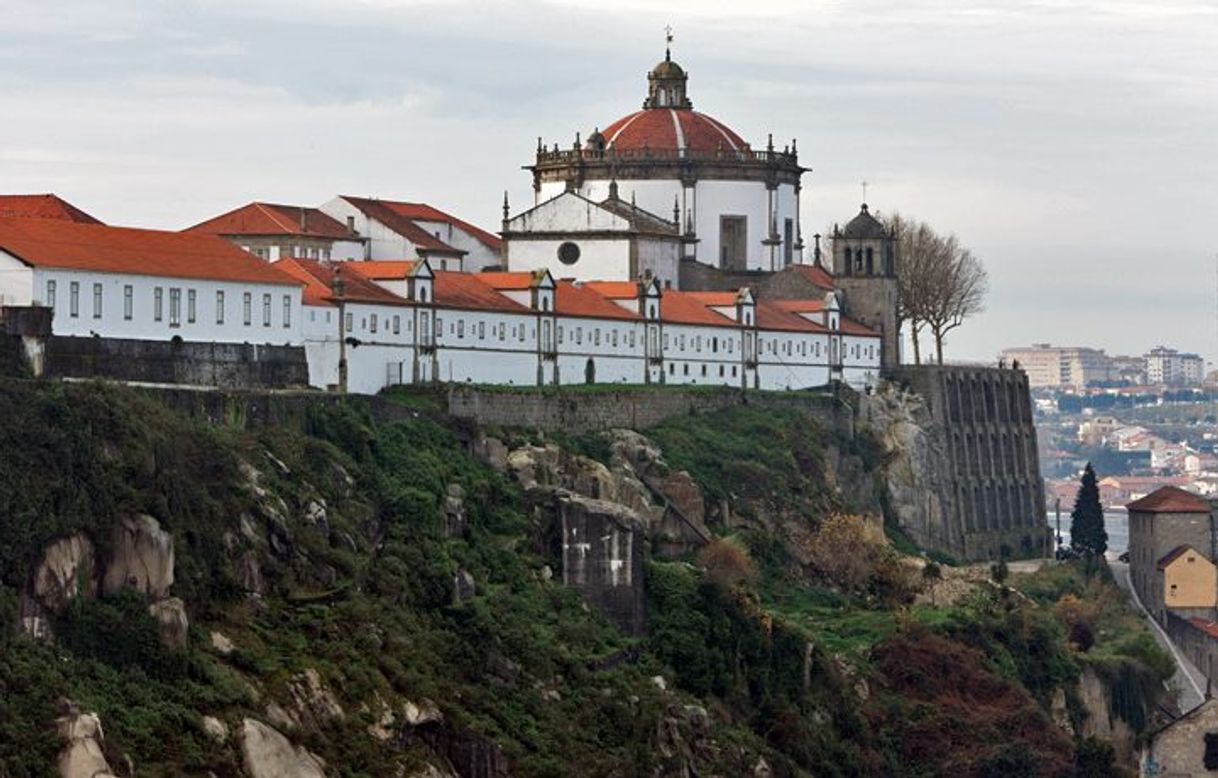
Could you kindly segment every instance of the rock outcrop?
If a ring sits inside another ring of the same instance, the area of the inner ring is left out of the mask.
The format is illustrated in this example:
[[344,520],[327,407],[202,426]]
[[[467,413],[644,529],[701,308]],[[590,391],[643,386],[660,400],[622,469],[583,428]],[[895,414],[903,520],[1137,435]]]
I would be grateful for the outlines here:
[[103,750],[104,734],[100,720],[95,713],[84,712],[70,702],[64,702],[64,713],[56,720],[57,731],[67,743],[57,759],[57,768],[60,778],[114,778]]
[[50,616],[61,613],[70,602],[80,597],[94,597],[97,589],[95,550],[93,543],[86,535],[78,533],[54,542],[47,547],[20,599],[20,628],[27,634],[39,639],[51,639]]
[[106,595],[114,594],[126,587],[132,588],[154,599],[165,598],[174,580],[174,549],[172,536],[162,528],[155,518],[147,515],[140,515],[122,520],[114,530],[111,543],[111,554],[106,564],[101,586],[102,593]]
[[239,733],[243,767],[250,778],[325,778],[325,766],[322,760],[304,748],[293,745],[285,736],[273,728],[254,719],[245,718]]
[[155,602],[149,606],[149,613],[156,620],[160,639],[163,645],[173,649],[182,650],[187,647],[189,640],[189,622],[183,601],[175,596]]

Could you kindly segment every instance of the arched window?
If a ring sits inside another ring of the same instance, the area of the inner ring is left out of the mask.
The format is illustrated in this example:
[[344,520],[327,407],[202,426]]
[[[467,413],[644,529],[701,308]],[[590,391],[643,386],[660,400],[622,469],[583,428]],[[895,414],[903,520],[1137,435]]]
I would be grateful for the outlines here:
[[873,253],[873,249],[869,247],[866,250],[866,272],[869,276],[874,273]]

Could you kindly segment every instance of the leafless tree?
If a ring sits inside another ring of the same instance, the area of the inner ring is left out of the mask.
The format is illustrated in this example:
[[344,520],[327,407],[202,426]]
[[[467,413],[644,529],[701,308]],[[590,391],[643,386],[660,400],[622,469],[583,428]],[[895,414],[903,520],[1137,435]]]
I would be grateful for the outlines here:
[[898,274],[898,319],[909,327],[916,365],[922,362],[920,335],[923,330],[929,330],[934,343],[936,363],[943,364],[943,345],[947,333],[958,327],[969,317],[984,310],[984,296],[988,289],[988,275],[980,260],[953,235],[941,236],[924,222],[894,214],[887,221],[897,231],[900,268]]

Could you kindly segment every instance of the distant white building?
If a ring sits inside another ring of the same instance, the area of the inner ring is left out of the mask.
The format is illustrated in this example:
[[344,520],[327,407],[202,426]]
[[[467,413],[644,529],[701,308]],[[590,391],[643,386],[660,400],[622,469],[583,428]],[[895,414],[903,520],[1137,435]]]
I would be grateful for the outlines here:
[[1112,376],[1111,361],[1103,350],[1084,347],[1061,347],[1044,343],[1026,347],[1013,347],[1002,350],[1001,358],[1008,363],[1017,362],[1027,375],[1030,388],[1055,387],[1069,387],[1082,388],[1097,382],[1110,380]]
[[1144,359],[1148,383],[1168,385],[1194,385],[1202,382],[1205,374],[1204,358],[1192,353],[1182,353],[1174,349],[1159,346],[1146,353]]
[[252,202],[183,230],[190,233],[216,235],[224,238],[264,260],[272,261],[292,257],[320,260],[364,259],[367,241],[353,230],[350,224],[343,223],[316,208],[260,202]]

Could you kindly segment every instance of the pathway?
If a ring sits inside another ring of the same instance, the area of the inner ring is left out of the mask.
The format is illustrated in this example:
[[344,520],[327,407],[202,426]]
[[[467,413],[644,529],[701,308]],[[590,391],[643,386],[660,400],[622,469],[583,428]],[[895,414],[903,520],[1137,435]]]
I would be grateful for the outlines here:
[[1177,702],[1181,712],[1188,712],[1204,701],[1204,692],[1207,681],[1205,677],[1179,650],[1172,642],[1161,626],[1148,613],[1138,597],[1131,584],[1128,564],[1109,558],[1108,563],[1119,586],[1129,594],[1131,602],[1144,614],[1158,643],[1171,654],[1176,663],[1177,669],[1171,683],[1177,692]]

